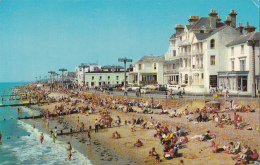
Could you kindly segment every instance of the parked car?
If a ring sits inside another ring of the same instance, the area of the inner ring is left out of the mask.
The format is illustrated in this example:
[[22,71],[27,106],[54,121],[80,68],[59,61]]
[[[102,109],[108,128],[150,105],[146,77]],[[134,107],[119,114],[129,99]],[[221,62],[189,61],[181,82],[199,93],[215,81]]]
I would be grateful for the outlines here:
[[146,87],[142,87],[141,89],[141,93],[151,93],[152,90],[150,88]]

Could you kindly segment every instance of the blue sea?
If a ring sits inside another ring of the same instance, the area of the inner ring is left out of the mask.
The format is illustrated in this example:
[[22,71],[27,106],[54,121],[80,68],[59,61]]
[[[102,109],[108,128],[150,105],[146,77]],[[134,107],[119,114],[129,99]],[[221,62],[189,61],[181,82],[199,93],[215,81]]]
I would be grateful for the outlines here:
[[[18,117],[30,116],[33,114],[37,115],[38,112],[22,106],[22,113],[18,115],[17,107],[0,107],[0,131],[2,135],[2,140],[0,143],[0,164],[17,165],[25,164],[42,165],[48,165],[52,164],[56,165],[61,164],[90,164],[90,161],[81,153],[74,149],[72,150],[73,156],[71,161],[67,161],[67,151],[66,153],[67,144],[59,140],[54,144],[50,135],[46,131],[37,129],[37,124],[35,130],[30,122],[31,121],[21,120],[17,120]],[[6,95],[11,94],[12,87],[25,84],[26,83],[0,83],[0,103],[5,105],[19,103],[19,101],[9,100],[10,96],[1,97],[4,93]],[[40,142],[40,135],[42,131],[44,134],[44,141],[42,145]],[[5,100],[2,102],[2,98]]]

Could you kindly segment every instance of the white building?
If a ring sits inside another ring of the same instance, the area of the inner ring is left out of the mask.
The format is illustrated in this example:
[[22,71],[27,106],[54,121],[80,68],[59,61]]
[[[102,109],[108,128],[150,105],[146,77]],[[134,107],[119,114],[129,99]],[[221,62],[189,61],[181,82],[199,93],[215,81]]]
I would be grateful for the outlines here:
[[[228,68],[224,71],[218,72],[219,82],[218,81],[219,85],[220,86],[228,88],[231,93],[251,94],[252,92],[252,84],[255,80],[256,86],[256,89],[260,88],[259,79],[260,70],[259,65],[260,65],[259,54],[259,46],[255,48],[255,72],[256,78],[253,80],[252,71],[253,73],[252,62],[252,46],[248,46],[248,41],[252,40],[252,38],[257,39],[259,44],[260,36],[260,32],[254,32],[255,28],[256,27],[247,25],[245,28],[245,35],[242,35],[238,38],[227,44],[227,50],[228,48],[227,55],[228,59],[224,62],[227,64]],[[239,27],[242,27],[241,23]]]
[[[121,66],[120,66],[108,65],[106,66],[101,67],[101,70],[95,71],[86,72],[85,75],[85,82],[88,87],[93,88],[97,86],[114,85],[122,85],[124,84],[125,68]],[[126,74],[126,83],[128,83],[129,71],[127,71]]]
[[227,18],[223,23],[214,9],[212,9],[208,17],[190,16],[189,25],[184,26],[182,25],[177,25],[174,33],[169,40],[169,49],[165,56],[164,71],[164,83],[175,83],[185,87],[186,91],[197,93],[209,92],[209,87],[216,87],[220,85],[218,79],[222,77],[217,73],[224,71],[228,71],[229,66],[228,49],[226,45],[242,36],[240,28],[236,28],[236,14],[235,10],[231,10],[231,12]]
[[78,85],[83,85],[84,83],[84,72],[86,73],[95,71],[96,72],[101,70],[101,66],[96,63],[82,63],[82,64],[78,66],[75,68],[76,72],[76,81]]
[[144,56],[137,61],[133,63],[133,72],[131,72],[131,82],[129,83],[139,84],[137,85],[156,84],[163,84],[163,64],[165,61],[165,55],[159,56],[155,56],[151,55],[149,56]]

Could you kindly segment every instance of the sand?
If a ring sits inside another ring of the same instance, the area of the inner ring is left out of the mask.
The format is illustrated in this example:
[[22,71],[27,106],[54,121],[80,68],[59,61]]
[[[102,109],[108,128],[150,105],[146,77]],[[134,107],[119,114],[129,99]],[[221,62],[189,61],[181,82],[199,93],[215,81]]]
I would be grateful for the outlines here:
[[[171,126],[174,132],[176,126],[183,126],[188,133],[189,142],[185,144],[183,148],[179,149],[179,153],[183,156],[167,160],[163,158],[161,164],[178,164],[181,159],[184,160],[184,164],[191,165],[199,165],[203,164],[216,165],[214,164],[222,165],[235,164],[236,161],[231,159],[231,155],[223,153],[214,154],[209,146],[212,145],[210,141],[206,142],[202,142],[192,139],[193,136],[203,134],[208,130],[217,135],[216,142],[219,146],[228,145],[229,142],[241,142],[242,145],[246,144],[253,149],[259,149],[259,133],[255,129],[254,131],[255,125],[259,125],[259,102],[255,101],[251,101],[256,107],[256,112],[252,113],[237,113],[243,116],[243,118],[248,125],[243,130],[234,129],[234,125],[226,125],[222,128],[216,127],[212,121],[198,123],[188,122],[185,116],[178,118],[169,118],[169,115],[150,114],[128,113],[123,112],[120,110],[110,110],[111,116],[114,120],[113,123],[115,122],[116,116],[120,116],[122,122],[120,127],[112,125],[112,128],[101,129],[98,133],[91,132],[92,140],[104,145],[105,149],[99,149],[104,156],[104,150],[108,150],[115,155],[121,155],[129,161],[125,164],[130,164],[135,161],[141,164],[155,164],[155,158],[148,156],[149,150],[154,147],[161,158],[162,156],[164,146],[159,141],[159,139],[153,136],[157,132],[153,129],[144,129],[137,125],[136,132],[131,132],[131,124],[124,125],[124,120],[131,121],[133,117],[136,119],[142,117],[146,121],[151,121],[153,117],[153,121],[159,121]],[[78,123],[77,118],[79,116],[81,122],[85,123],[85,128],[94,127],[95,119],[100,119],[99,110],[103,110],[103,107],[98,107],[95,114],[87,116],[84,114],[77,114],[65,116],[64,119],[68,120],[71,126],[75,127]],[[40,106],[35,106],[32,108],[48,109],[52,112],[55,105],[59,105],[62,103],[53,103],[49,105]],[[140,139],[144,145],[138,148],[133,146],[134,142],[138,139]],[[112,133],[116,131],[119,132],[122,138],[116,139],[112,139]],[[106,164],[110,161],[99,161],[91,163],[95,164]],[[84,150],[88,148],[83,147],[79,147],[79,151],[85,154]],[[78,106],[86,106],[86,103],[81,102]],[[115,161],[113,164],[121,164],[122,162]],[[56,96],[61,95],[53,92],[52,95]],[[252,126],[253,130],[247,130],[247,128]],[[75,140],[73,146],[76,146],[77,140]],[[229,112],[233,118],[233,112]],[[250,102],[244,101],[245,104]],[[97,159],[102,159],[102,156]],[[160,99],[156,99],[157,102]],[[181,106],[185,108],[185,105]],[[196,107],[190,107],[191,109]]]

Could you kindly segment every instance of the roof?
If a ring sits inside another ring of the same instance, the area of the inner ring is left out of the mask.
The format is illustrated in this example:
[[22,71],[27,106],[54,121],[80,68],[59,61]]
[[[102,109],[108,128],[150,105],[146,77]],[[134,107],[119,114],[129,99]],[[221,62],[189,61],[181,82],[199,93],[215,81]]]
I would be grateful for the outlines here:
[[245,43],[249,40],[255,39],[253,40],[259,40],[260,38],[260,32],[252,32],[246,35],[242,35],[236,39],[226,45],[227,46],[231,46],[239,44]]
[[165,55],[160,56],[156,56],[150,55],[148,56],[144,56],[140,58],[140,59],[135,62],[136,63],[143,63],[158,62],[164,62],[165,60]]
[[203,40],[211,35],[210,33],[194,33],[196,38],[198,39],[196,40]]
[[169,38],[171,39],[176,38],[176,33],[175,33]]
[[173,60],[167,61],[163,64],[165,65],[179,63],[180,61],[180,59],[175,59]]
[[191,29],[193,25],[186,25],[187,29],[190,30]]
[[[207,29],[212,29],[210,25],[210,17],[202,17],[190,28],[195,29],[201,29],[202,25],[203,26]],[[221,22],[217,21],[216,23],[216,27],[218,28],[224,26],[225,24]]]
[[107,65],[102,67],[100,68],[102,69],[112,69],[114,67],[116,69],[124,69],[124,67],[117,65],[119,66],[111,65]]

